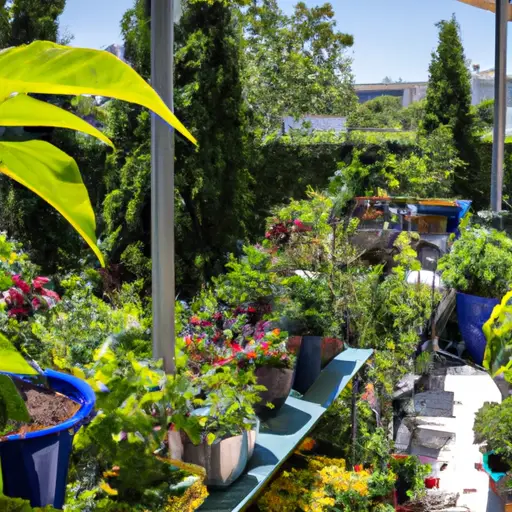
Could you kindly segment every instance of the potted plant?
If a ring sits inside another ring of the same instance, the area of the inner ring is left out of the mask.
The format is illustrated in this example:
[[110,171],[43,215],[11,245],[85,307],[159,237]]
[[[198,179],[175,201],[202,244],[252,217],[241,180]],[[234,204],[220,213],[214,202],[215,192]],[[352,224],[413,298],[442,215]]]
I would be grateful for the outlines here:
[[398,504],[402,504],[410,500],[415,499],[425,494],[425,480],[431,472],[431,466],[427,464],[422,464],[417,456],[410,456],[396,455],[391,457],[390,468],[396,476],[396,485]]
[[473,227],[463,231],[460,238],[454,242],[451,252],[439,260],[438,270],[442,272],[443,283],[457,291],[457,312],[459,325],[467,350],[476,363],[482,364],[486,342],[482,327],[490,316],[494,307],[498,304],[500,298],[508,292],[512,284],[512,241],[505,233],[478,227]]
[[25,361],[4,336],[0,335],[0,405],[0,430],[2,434],[0,438],[0,455],[4,495],[12,497],[23,498],[29,501],[33,507],[50,505],[61,509],[64,503],[69,461],[74,435],[82,425],[88,421],[93,413],[95,401],[94,392],[86,382],[74,376],[48,370],[41,374]]
[[172,424],[168,436],[170,454],[172,459],[179,459],[205,468],[206,474],[205,485],[212,487],[223,488],[232,484],[243,472],[253,453],[259,427],[259,423],[253,406],[260,400],[259,393],[261,389],[252,370],[236,369],[228,366],[210,367],[204,365],[200,374],[189,372],[183,374],[180,385],[168,388],[165,398],[166,403],[170,406]]
[[161,363],[137,358],[133,352],[126,350],[126,344],[121,339],[111,338],[95,351],[93,362],[84,367],[85,376],[97,394],[97,405],[101,412],[84,428],[76,436],[73,457],[74,462],[67,494],[66,509],[75,512],[100,508],[123,511],[138,508],[146,510],[168,510],[193,511],[200,505],[207,495],[204,469],[170,457],[167,448],[167,430],[173,414],[179,415],[183,410],[170,410],[168,397],[180,395],[185,402],[182,391],[186,392],[190,387],[187,377],[181,373],[167,377],[161,369]]
[[306,277],[295,275],[288,278],[283,279],[283,286],[285,291],[277,301],[275,307],[281,318],[280,323],[282,327],[292,334],[289,341],[289,348],[297,354],[297,367],[293,388],[304,395],[318,377],[321,371],[343,348],[343,342],[337,338],[328,336],[335,331],[332,310],[332,298],[326,276]]
[[[229,366],[236,369],[253,369],[258,383],[261,387],[260,393],[261,403],[255,406],[259,417],[265,419],[276,414],[284,404],[290,392],[294,377],[295,357],[287,349],[287,333],[282,331],[271,321],[263,320],[256,306],[239,306],[233,311],[226,308],[212,312],[211,305],[215,308],[219,305],[211,295],[202,297],[193,307],[197,313],[191,316],[183,332],[183,344],[190,368],[197,374],[204,371],[204,364],[215,367]],[[198,306],[205,303],[210,306]]]

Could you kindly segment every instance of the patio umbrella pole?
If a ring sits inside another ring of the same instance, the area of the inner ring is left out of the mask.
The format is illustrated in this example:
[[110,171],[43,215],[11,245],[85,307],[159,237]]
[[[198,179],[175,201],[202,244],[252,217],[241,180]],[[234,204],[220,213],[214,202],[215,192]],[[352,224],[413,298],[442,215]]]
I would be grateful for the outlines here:
[[507,31],[509,0],[496,0],[496,19],[495,42],[495,61],[494,128],[492,162],[491,187],[491,208],[493,212],[500,212],[502,205],[503,169],[507,103],[507,77],[506,66],[507,44]]
[[[175,341],[174,318],[175,284],[174,255],[174,130],[152,113],[151,126],[151,216],[152,222],[151,245],[152,258],[153,358],[158,359],[163,358],[165,371],[173,374],[175,370]],[[173,110],[173,82],[174,0],[151,0],[151,84],[166,104]]]

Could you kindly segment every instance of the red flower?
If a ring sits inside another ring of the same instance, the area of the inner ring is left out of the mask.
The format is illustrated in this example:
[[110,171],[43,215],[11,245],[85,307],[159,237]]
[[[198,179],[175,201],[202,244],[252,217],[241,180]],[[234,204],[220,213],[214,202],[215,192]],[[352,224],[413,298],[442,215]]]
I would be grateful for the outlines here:
[[214,366],[222,366],[231,362],[234,358],[234,356],[232,356],[224,359],[220,359],[214,362]]
[[293,222],[294,225],[299,228],[304,228],[305,226],[303,222],[299,219],[295,219]]
[[269,343],[265,342],[263,342],[262,341],[261,346],[264,350],[267,350],[269,347]]
[[248,313],[256,313],[256,311],[257,311],[255,307],[251,306],[249,306],[247,310]]
[[20,306],[24,304],[25,300],[22,294],[15,288],[10,288],[8,294],[9,292],[9,298],[13,305],[17,305]]
[[186,336],[185,338],[185,342],[186,346],[190,346],[192,342],[192,338],[190,336]]
[[12,309],[8,311],[8,315],[12,317],[13,316],[18,316],[16,315],[24,316],[28,315],[29,311],[28,308],[24,307],[19,307],[15,308],[12,308]]
[[200,322],[200,326],[203,327],[212,327],[213,325],[213,323],[209,321],[203,320]]
[[238,353],[242,351],[242,349],[240,345],[236,343],[233,343],[231,346],[233,353]]
[[193,325],[199,326],[201,324],[201,320],[196,316],[192,316],[190,319],[190,323]]
[[36,290],[39,290],[43,288],[45,284],[46,284],[50,281],[47,277],[39,276],[32,281],[32,284]]
[[31,302],[34,309],[37,310],[41,306],[41,302],[39,298],[38,297],[34,297]]
[[218,321],[222,319],[222,314],[221,312],[217,312],[213,314],[213,319],[216,321]]
[[270,232],[266,232],[265,234],[265,238],[268,239],[272,237],[272,234]]
[[20,288],[23,293],[29,293],[30,291],[30,287],[24,280],[23,281],[19,275],[13,275],[12,278],[13,283],[19,288]]
[[252,351],[246,354],[248,359],[256,359],[257,357],[257,356],[256,352]]

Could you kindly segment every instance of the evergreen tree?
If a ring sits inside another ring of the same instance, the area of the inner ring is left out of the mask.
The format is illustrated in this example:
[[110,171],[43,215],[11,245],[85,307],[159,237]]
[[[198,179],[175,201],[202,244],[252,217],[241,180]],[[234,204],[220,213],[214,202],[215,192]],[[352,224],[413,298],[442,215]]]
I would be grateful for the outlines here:
[[482,192],[475,187],[475,180],[480,173],[478,153],[476,149],[477,141],[474,132],[474,118],[471,106],[471,75],[467,66],[463,47],[460,37],[460,27],[454,15],[450,20],[438,22],[439,34],[439,42],[436,51],[432,53],[432,59],[429,69],[429,78],[423,126],[427,133],[432,133],[441,125],[449,126],[452,130],[454,142],[459,157],[466,165],[456,172],[452,191],[455,196],[473,199],[479,204],[482,200]]
[[[227,254],[237,249],[237,241],[246,239],[247,223],[251,210],[250,174],[247,168],[249,138],[246,106],[242,94],[241,72],[242,33],[236,4],[222,0],[188,0],[184,5],[182,18],[176,28],[175,75],[175,103],[177,114],[198,139],[198,149],[176,136],[176,209],[175,213],[176,235],[176,265],[177,287],[181,292],[192,293],[203,280],[222,270]],[[146,112],[114,102],[109,109],[109,130],[115,144],[124,150],[108,159],[106,178],[109,191],[104,203],[103,215],[111,249],[111,262],[122,262],[122,268],[134,276],[143,278],[149,283],[151,265],[150,258],[150,119]],[[137,0],[123,18],[122,27],[126,47],[125,56],[133,66],[147,78],[150,74],[149,51],[150,21],[147,16],[144,0]]]

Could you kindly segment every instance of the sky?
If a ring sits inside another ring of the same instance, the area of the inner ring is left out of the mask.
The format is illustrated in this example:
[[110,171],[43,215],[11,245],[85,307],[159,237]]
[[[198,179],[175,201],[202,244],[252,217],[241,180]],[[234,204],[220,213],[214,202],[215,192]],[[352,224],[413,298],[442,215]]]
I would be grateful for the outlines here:
[[[494,67],[494,14],[467,5],[455,0],[330,0],[335,10],[338,30],[354,35],[354,45],[348,52],[352,59],[356,83],[377,83],[387,76],[396,79],[401,78],[406,81],[427,81],[431,53],[437,45],[437,29],[435,25],[439,20],[448,19],[455,13],[460,25],[462,38],[467,58],[484,70]],[[124,12],[133,5],[133,0],[67,0],[65,10],[60,20],[61,26],[75,36],[72,45],[95,48],[102,48],[114,43],[122,44],[120,21]],[[279,4],[285,12],[290,12],[297,0],[280,0]],[[512,75],[512,33],[509,37],[507,66]],[[319,5],[325,0],[305,0],[309,6]]]

